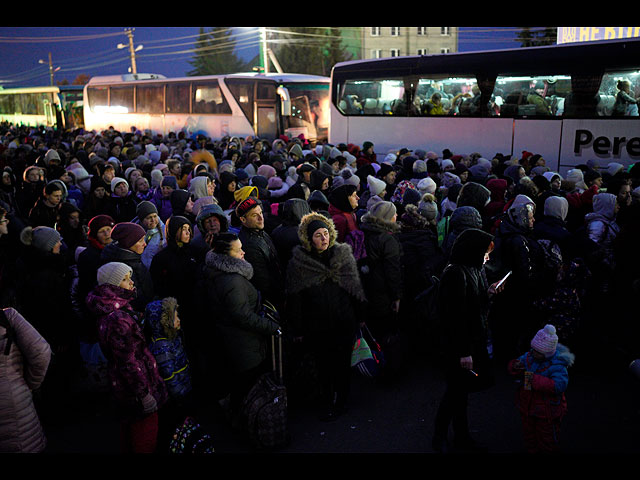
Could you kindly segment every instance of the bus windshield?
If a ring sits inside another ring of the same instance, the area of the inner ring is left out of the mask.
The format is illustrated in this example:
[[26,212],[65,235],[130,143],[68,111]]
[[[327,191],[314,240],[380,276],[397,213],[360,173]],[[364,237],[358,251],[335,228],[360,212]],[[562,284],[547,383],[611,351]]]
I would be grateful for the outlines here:
[[306,128],[311,132],[315,132],[316,136],[318,140],[327,138],[330,119],[329,98],[329,84],[293,83],[287,83],[285,86],[289,92],[291,103],[291,116],[285,117],[285,130]]

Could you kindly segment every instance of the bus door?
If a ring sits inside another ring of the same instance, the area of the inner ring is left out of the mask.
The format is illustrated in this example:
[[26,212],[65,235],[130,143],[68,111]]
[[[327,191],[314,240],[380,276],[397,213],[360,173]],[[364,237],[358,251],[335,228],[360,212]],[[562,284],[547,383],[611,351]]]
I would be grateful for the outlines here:
[[280,134],[280,128],[278,120],[278,112],[277,97],[275,83],[271,82],[266,82],[258,81],[256,85],[254,109],[254,127],[257,137],[273,140]]
[[57,121],[56,113],[57,115],[57,110],[49,98],[43,98],[43,105],[45,117],[46,126],[52,126],[56,125]]

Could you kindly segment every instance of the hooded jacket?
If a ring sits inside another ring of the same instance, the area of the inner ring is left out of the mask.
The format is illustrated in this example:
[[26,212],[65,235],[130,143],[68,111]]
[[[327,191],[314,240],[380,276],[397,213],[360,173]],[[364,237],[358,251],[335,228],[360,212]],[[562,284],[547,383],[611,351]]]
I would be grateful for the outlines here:
[[182,398],[192,390],[190,366],[184,347],[182,331],[174,327],[174,316],[178,307],[177,301],[172,297],[168,297],[162,300],[153,301],[146,306],[145,319],[148,325],[150,333],[150,340],[149,349],[156,359],[158,370],[166,385],[169,395],[174,398]]
[[594,242],[599,245],[606,248],[612,248],[613,241],[619,232],[619,227],[615,220],[616,215],[615,211],[616,201],[616,196],[609,193],[601,193],[593,196],[593,212],[585,215],[585,221],[587,225],[587,230],[589,238]]
[[449,368],[459,367],[459,358],[471,356],[473,360],[474,370],[484,378],[490,374],[487,347],[487,334],[488,330],[487,317],[489,305],[487,282],[483,272],[484,255],[493,239],[493,236],[479,229],[469,228],[459,235],[453,245],[450,260],[442,275],[438,296],[445,361]]
[[[295,246],[287,271],[286,293],[287,297],[287,315],[295,336],[322,338],[331,345],[343,344],[352,342],[359,321],[363,319],[363,308],[366,301],[365,293],[360,280],[355,260],[349,245],[337,242],[337,232],[332,221],[319,213],[311,213],[302,218],[298,232],[301,245]],[[309,235],[308,226],[317,219],[327,225],[329,233],[329,247],[323,252],[318,254],[313,247]]]
[[147,342],[138,321],[138,316],[130,304],[135,297],[135,291],[128,290],[109,284],[103,284],[98,286],[87,295],[86,303],[97,319],[100,347],[108,362],[108,374],[114,397],[126,415],[140,415],[142,411],[142,399],[151,394],[159,407],[165,403],[168,395],[165,385],[158,371],[156,360],[147,347]]
[[472,206],[460,206],[454,210],[450,217],[449,224],[449,230],[443,242],[442,248],[446,255],[449,256],[456,238],[466,229],[471,228],[482,229],[483,224],[481,216],[478,210]]
[[286,272],[287,265],[292,255],[293,248],[301,243],[298,234],[298,227],[302,218],[312,212],[308,203],[302,199],[289,199],[284,204],[282,210],[282,223],[275,228],[271,235],[272,240],[277,251],[283,273]]
[[358,228],[354,209],[347,198],[356,191],[357,187],[350,185],[342,185],[331,192],[328,199],[330,203],[329,208],[329,212],[337,230],[337,242],[343,242],[347,233]]

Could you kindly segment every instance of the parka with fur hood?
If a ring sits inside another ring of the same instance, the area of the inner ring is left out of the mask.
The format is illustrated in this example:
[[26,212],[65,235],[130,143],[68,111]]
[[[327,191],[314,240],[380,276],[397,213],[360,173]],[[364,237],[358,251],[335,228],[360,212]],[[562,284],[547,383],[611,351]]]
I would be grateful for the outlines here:
[[[318,213],[310,213],[302,218],[298,231],[301,245],[295,247],[288,266],[286,279],[287,313],[294,336],[322,338],[332,345],[352,342],[359,322],[363,317],[363,309],[366,299],[350,245],[337,242],[337,232],[332,220]],[[329,231],[329,247],[321,255],[314,250],[310,238],[313,233],[308,231],[309,224],[316,220],[323,222]]]

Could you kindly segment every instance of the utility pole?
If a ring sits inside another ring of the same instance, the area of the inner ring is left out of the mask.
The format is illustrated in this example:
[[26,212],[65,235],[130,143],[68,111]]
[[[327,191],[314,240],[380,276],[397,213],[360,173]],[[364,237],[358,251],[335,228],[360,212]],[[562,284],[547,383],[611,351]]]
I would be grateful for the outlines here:
[[[48,57],[49,72],[50,78],[50,85],[54,87],[54,71],[52,61],[52,56],[51,52],[49,52]],[[39,62],[37,63],[43,64],[48,63],[43,60],[39,60]],[[60,68],[56,69],[57,70]]]
[[137,69],[136,65],[135,52],[133,38],[133,30],[129,30],[125,31],[129,39],[129,47],[131,58],[131,62],[132,72],[133,74],[137,74]]
[[[134,48],[133,36],[133,32],[134,29],[126,30],[125,29],[125,33],[128,37],[129,41],[129,45],[128,45],[130,53],[131,63],[131,74],[137,74],[136,60],[135,56],[135,52],[141,50],[143,47],[143,45],[138,45],[138,47]],[[119,49],[125,48],[128,46],[124,44],[118,44],[117,47]]]

